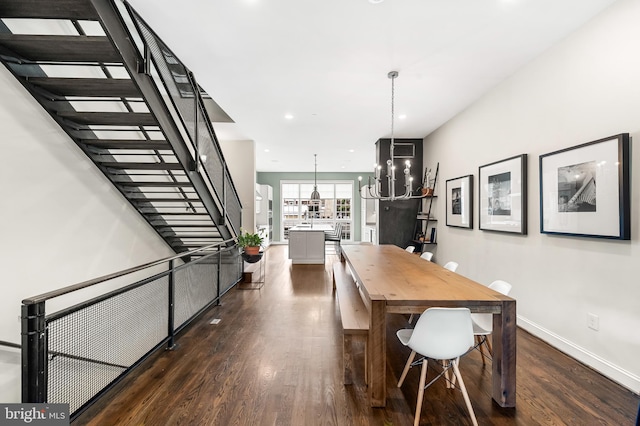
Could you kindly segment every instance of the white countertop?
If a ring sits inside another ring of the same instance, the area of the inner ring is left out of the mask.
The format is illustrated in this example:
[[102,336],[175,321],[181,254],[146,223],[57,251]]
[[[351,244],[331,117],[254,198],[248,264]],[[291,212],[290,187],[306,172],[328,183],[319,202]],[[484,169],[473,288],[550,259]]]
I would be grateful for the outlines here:
[[330,225],[326,224],[301,224],[303,225],[298,225],[289,229],[289,231],[332,231],[333,229],[334,228]]

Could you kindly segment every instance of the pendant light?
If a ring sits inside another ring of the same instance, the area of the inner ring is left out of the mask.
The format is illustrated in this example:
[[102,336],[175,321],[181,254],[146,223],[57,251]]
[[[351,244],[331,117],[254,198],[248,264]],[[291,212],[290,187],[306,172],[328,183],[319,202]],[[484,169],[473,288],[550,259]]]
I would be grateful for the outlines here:
[[321,197],[317,189],[317,154],[314,154],[314,161],[315,165],[314,174],[314,188],[312,193],[311,194],[310,198],[311,200],[317,202],[315,203],[319,203]]
[[366,187],[365,195],[361,194],[361,198],[368,199],[376,199],[386,201],[391,201],[418,198],[424,198],[424,195],[416,196],[412,195],[412,184],[413,178],[411,177],[410,162],[406,160],[403,171],[405,190],[403,194],[396,195],[395,191],[396,173],[394,162],[394,130],[395,108],[395,80],[399,74],[397,71],[391,71],[386,75],[391,81],[391,128],[390,151],[390,157],[387,161],[387,168],[386,173],[388,192],[387,194],[382,194],[381,186],[382,176],[382,166],[378,165],[374,165],[374,174],[373,178],[369,177],[369,181]]

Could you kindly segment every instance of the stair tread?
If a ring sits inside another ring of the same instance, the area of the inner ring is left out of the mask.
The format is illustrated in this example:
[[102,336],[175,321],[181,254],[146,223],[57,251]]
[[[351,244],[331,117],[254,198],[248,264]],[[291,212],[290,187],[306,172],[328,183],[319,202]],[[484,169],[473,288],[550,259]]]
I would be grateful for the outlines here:
[[204,216],[208,217],[210,216],[206,213],[182,213],[171,212],[167,213],[161,213],[163,214],[157,213],[147,213],[144,215],[149,216],[175,216],[179,215],[190,216]]
[[129,198],[130,201],[135,203],[158,202],[202,202],[201,198],[186,198],[188,199],[182,198]]
[[161,140],[118,140],[96,139],[81,139],[79,142],[86,145],[107,149],[144,149],[157,150],[161,149],[170,150],[171,146],[167,141]]
[[177,224],[175,225],[155,225],[153,226],[157,229],[165,230],[163,229],[186,228],[210,228],[215,229],[217,228],[214,224],[207,225],[203,224],[199,225],[190,224],[192,225],[182,224]]
[[208,234],[204,235],[192,235],[188,236],[184,235],[174,235],[166,236],[165,238],[174,240],[176,239],[183,240],[195,240],[193,239],[202,240],[202,239],[209,240],[216,240],[220,237],[213,235]]
[[158,124],[154,117],[151,113],[125,112],[88,112],[66,111],[58,111],[55,115],[73,121],[80,124],[95,125],[115,125],[126,126],[149,125],[156,125]]
[[145,170],[183,170],[182,164],[178,163],[155,163],[133,162],[98,162],[96,163],[107,168],[120,169]]
[[5,18],[32,18],[55,19],[72,19],[97,20],[98,16],[95,10],[89,1],[85,0],[2,0],[0,3],[0,17]]
[[54,94],[62,96],[106,97],[125,97],[129,98],[136,97],[142,97],[142,95],[132,80],[128,79],[96,78],[60,78],[38,77],[28,77],[27,81],[37,86],[45,89]]
[[6,47],[23,58],[32,61],[79,62],[121,63],[122,59],[119,53],[115,50],[106,36],[93,36],[43,35],[30,35],[0,34],[0,44]]
[[191,182],[137,182],[129,181],[123,182],[113,181],[114,184],[129,187],[192,187]]

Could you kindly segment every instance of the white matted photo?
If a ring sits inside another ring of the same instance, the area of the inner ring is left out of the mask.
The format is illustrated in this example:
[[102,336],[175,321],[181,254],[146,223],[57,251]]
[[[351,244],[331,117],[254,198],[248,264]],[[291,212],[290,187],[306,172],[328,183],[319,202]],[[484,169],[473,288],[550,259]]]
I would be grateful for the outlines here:
[[523,234],[527,234],[527,153],[499,161],[479,167],[479,229],[484,230]]
[[630,236],[629,147],[629,135],[624,133],[540,156],[540,228],[542,233],[558,234],[628,240]]
[[449,226],[467,228],[473,228],[473,175],[468,175],[446,181],[446,225]]

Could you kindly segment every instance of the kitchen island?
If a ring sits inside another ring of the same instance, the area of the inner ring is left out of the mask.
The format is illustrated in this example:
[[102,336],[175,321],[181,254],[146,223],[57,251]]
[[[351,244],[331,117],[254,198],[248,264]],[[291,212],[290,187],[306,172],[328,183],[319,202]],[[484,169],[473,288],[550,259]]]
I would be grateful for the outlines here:
[[289,259],[291,259],[293,264],[325,264],[325,231],[332,231],[333,229],[329,224],[301,224],[289,229],[289,235],[288,239],[289,245]]

